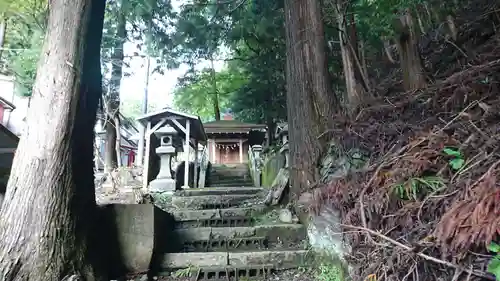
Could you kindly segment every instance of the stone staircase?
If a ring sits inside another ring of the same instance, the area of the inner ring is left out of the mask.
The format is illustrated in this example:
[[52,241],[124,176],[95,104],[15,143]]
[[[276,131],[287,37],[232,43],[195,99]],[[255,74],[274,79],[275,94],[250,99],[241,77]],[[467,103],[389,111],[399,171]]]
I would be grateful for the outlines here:
[[[245,179],[241,166],[237,168],[215,168],[212,180],[218,185],[223,182],[225,185],[200,189],[193,189],[178,191],[172,196],[171,204],[175,221],[175,229],[169,243],[176,246],[170,248],[170,252],[165,254],[161,266],[163,271],[170,272],[170,276],[162,280],[269,280],[265,277],[283,270],[301,267],[307,262],[308,256],[305,227],[292,219],[285,223],[280,220],[281,214],[287,210],[268,210],[262,204],[266,192],[262,189],[250,186]],[[237,183],[245,183],[245,185],[235,185]]]
[[232,165],[212,165],[208,177],[209,186],[218,187],[239,187],[243,186],[248,187],[253,186],[253,182],[249,172],[249,168],[247,164],[234,164]]

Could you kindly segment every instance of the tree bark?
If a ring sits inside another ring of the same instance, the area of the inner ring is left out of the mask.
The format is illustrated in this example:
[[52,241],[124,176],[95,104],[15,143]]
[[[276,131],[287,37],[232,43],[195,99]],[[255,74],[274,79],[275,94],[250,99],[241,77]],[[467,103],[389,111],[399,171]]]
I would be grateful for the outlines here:
[[348,17],[345,13],[348,12],[344,5],[349,5],[340,3],[340,1],[336,1],[336,5],[337,21],[338,25],[343,67],[346,84],[346,88],[348,104],[348,111],[351,115],[355,114],[358,109],[365,99],[365,97],[369,92],[367,78],[363,78],[362,67],[360,63],[358,54],[359,52],[357,34],[354,19],[354,14]]
[[120,115],[116,115],[114,119],[114,123],[116,127],[116,142],[115,147],[117,159],[117,166],[120,167],[123,165],[121,155],[121,132],[120,127],[121,129]]
[[0,15],[1,19],[0,17],[0,61],[1,63],[2,52],[4,44],[6,31],[7,27],[7,22],[4,15]]
[[219,102],[218,92],[217,88],[216,73],[215,71],[213,58],[210,58],[211,64],[211,76],[213,91],[213,96],[212,101],[214,109],[214,116],[216,121],[220,121],[221,119],[220,107]]
[[0,281],[59,281],[66,277],[75,275],[86,281],[98,280],[100,270],[93,263],[98,255],[90,250],[91,236],[90,226],[96,211],[93,177],[93,129],[96,116],[97,104],[101,91],[99,55],[105,4],[104,0],[52,0],[47,32],[33,91],[34,105],[28,113],[27,132],[20,141],[15,157],[7,188],[6,198],[0,213],[2,220],[0,231]]
[[414,22],[410,10],[406,10],[402,16],[397,20],[395,25],[398,36],[396,40],[400,58],[400,63],[403,74],[403,83],[405,90],[413,90],[425,87],[427,83],[426,71],[425,71],[418,47],[418,37],[417,28]]
[[[117,139],[120,132],[120,128],[116,121],[119,114],[121,81],[123,73],[124,51],[124,42],[125,44],[127,34],[126,29],[126,17],[124,12],[119,9],[117,15],[117,28],[114,45],[113,52],[111,56],[111,61],[112,65],[111,70],[110,88],[108,93],[106,110],[107,108],[107,116],[105,124],[106,135],[105,156],[105,172],[109,172],[118,167],[118,159],[120,156],[117,152]],[[123,6],[124,0],[122,0],[120,6]]]
[[285,20],[287,57],[286,64],[287,110],[289,128],[291,167],[291,194],[296,197],[301,191],[306,189],[318,180],[317,164],[324,147],[322,135],[329,129],[339,105],[331,88],[328,74],[321,6],[319,0],[285,0]]

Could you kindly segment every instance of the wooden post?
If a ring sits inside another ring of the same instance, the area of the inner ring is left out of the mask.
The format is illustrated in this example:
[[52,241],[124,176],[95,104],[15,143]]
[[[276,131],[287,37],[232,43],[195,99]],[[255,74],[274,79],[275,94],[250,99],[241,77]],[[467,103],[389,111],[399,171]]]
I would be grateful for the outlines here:
[[150,157],[151,137],[151,123],[152,122],[148,121],[146,130],[145,135],[146,141],[145,145],[143,171],[143,187],[144,191],[147,191],[148,185],[148,181],[149,163]]
[[198,160],[199,159],[198,154],[198,141],[195,141],[195,147],[194,152],[195,150],[194,161],[194,179],[193,188],[198,188],[198,169],[199,165]]
[[239,153],[240,163],[243,163],[243,140],[241,139],[239,139]]
[[188,119],[186,119],[186,123],[185,142],[185,149],[184,147],[185,155],[185,169],[184,180],[184,184],[183,188],[189,188],[189,181],[188,183],[189,177],[189,158],[190,152],[189,154],[190,146],[190,120]]
[[212,139],[212,158],[211,162],[214,163],[216,163],[216,143],[215,139]]

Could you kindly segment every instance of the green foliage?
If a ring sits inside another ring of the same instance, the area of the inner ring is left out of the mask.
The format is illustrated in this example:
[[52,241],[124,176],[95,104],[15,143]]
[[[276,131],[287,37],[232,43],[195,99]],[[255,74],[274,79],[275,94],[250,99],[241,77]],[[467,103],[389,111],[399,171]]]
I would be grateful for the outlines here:
[[435,192],[440,190],[444,188],[445,186],[443,179],[433,176],[417,178],[411,178],[403,183],[395,185],[391,187],[392,191],[402,200],[413,200],[417,201],[424,194],[431,192]]
[[[126,99],[122,99],[121,101],[120,108],[120,112],[125,116],[133,120],[142,115],[143,115],[142,110],[142,101],[138,98],[130,98]],[[159,109],[157,105],[149,103],[148,106],[148,112],[153,112]]]
[[194,268],[190,266],[190,267],[183,269],[178,270],[172,273],[175,278],[178,278],[191,277],[192,273],[192,272]]
[[320,281],[343,281],[344,279],[344,273],[341,267],[338,266],[333,264],[327,264],[323,263],[318,267],[318,271],[316,274],[316,279]]
[[500,280],[500,245],[492,241],[488,248],[489,251],[494,253],[496,254],[489,263],[487,269],[488,272],[494,275],[495,275],[497,280]]
[[[207,1],[206,5],[184,5],[176,23],[176,33],[173,40],[179,43],[174,51],[183,63],[192,65],[200,59],[215,59],[227,52],[231,57],[228,61],[226,69],[217,74],[216,80],[221,109],[227,108],[229,103],[236,118],[243,121],[261,123],[271,120],[281,120],[286,118],[285,79],[284,71],[285,61],[284,18],[282,7],[283,1],[271,1],[253,0],[236,6],[237,2],[230,4],[218,4],[214,1]],[[214,92],[209,86],[209,76],[207,71],[196,72],[191,70],[191,83],[181,82],[176,90],[176,106],[182,109],[197,113],[206,119],[209,112],[213,112],[213,105],[208,102]],[[200,81],[205,81],[204,90]],[[194,85],[198,85],[197,90],[193,91]],[[194,97],[187,100],[180,97]],[[189,104],[192,99],[194,104]]]
[[454,148],[448,148],[450,147],[443,149],[443,151],[446,155],[451,157],[450,161],[449,159],[449,164],[452,169],[456,171],[457,171],[463,168],[465,161],[461,152],[458,150]]
[[23,96],[30,96],[36,74],[37,63],[42,49],[48,11],[47,1],[42,1],[29,0],[25,1],[3,1],[0,5],[0,16],[6,20],[6,31],[2,54],[0,61],[0,71],[14,75],[16,79],[16,93]]
[[227,68],[215,74],[216,93],[214,92],[213,83],[213,79],[210,68],[197,72],[191,73],[182,80],[179,87],[174,91],[174,104],[178,109],[198,115],[205,121],[210,121],[215,119],[214,105],[213,100],[215,94],[217,94],[218,99],[221,110],[229,109],[229,99],[232,94],[244,85],[247,79],[241,70]]

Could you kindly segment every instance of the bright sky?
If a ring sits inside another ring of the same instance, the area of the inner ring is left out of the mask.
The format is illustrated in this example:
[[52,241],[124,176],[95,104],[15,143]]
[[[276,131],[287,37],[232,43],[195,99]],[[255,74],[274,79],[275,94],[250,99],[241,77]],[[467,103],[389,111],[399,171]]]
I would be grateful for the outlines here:
[[[187,66],[184,65],[177,69],[166,71],[164,75],[156,73],[150,76],[148,91],[148,103],[158,105],[159,107],[172,106],[173,104],[173,91],[177,83],[177,79],[183,75],[188,70]],[[130,65],[131,67],[129,71],[131,76],[122,78],[120,93],[122,101],[133,100],[141,100],[144,94],[146,81],[147,69],[146,58],[136,57],[131,60]],[[136,43],[129,42],[125,44],[124,49],[125,55],[131,55],[138,50],[136,48]],[[186,3],[186,0],[173,0],[172,3],[173,7],[178,10],[181,4]],[[217,71],[221,69],[224,65],[224,61],[218,61],[214,63]],[[206,61],[200,61],[197,66],[197,68],[209,67],[209,63]],[[154,58],[151,61],[151,69],[154,69],[155,65]]]

